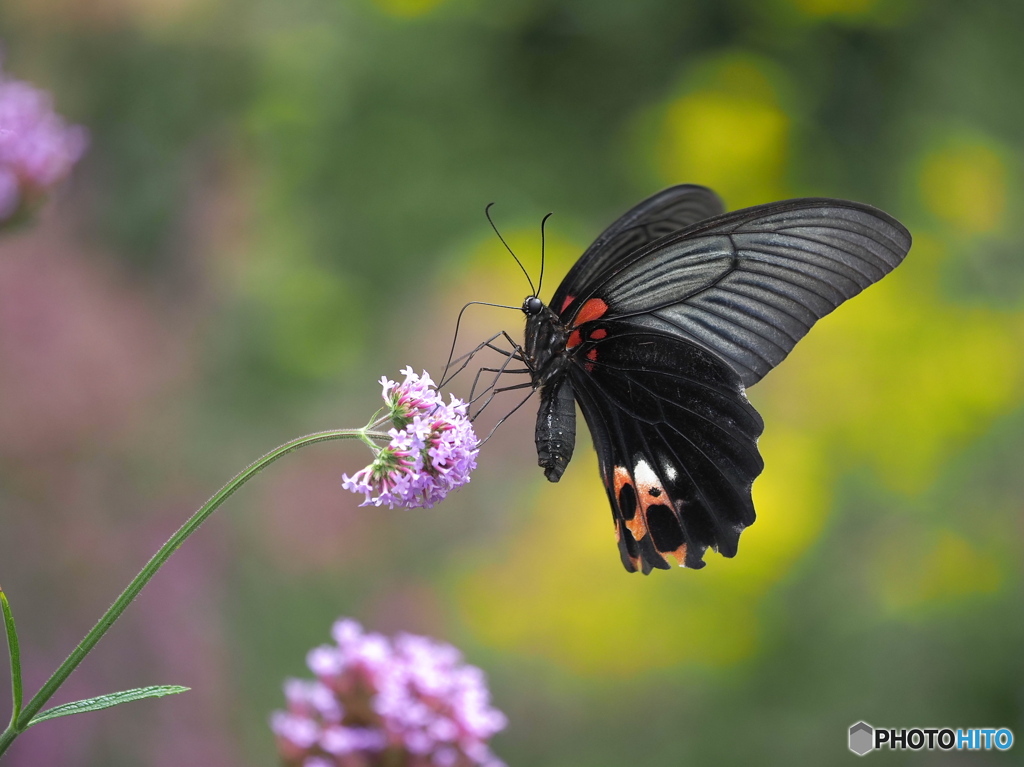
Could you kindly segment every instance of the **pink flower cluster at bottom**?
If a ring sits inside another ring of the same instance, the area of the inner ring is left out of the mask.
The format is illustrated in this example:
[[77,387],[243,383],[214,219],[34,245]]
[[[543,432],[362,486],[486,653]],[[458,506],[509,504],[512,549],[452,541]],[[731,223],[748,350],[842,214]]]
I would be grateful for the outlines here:
[[288,710],[274,712],[271,722],[283,761],[290,767],[383,767],[394,763],[410,767],[505,767],[491,752],[486,741],[506,725],[505,715],[490,706],[490,697],[482,671],[464,663],[457,648],[422,636],[399,634],[392,639],[379,634],[365,633],[357,621],[342,619],[331,630],[336,643],[311,650],[306,661],[317,678],[313,681],[290,679],[284,684]]

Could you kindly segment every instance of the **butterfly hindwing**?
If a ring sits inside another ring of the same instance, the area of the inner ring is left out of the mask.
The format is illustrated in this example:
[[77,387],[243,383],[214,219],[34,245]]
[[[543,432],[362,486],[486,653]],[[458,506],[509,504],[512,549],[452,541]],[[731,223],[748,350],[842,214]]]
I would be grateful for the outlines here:
[[622,562],[630,570],[670,567],[670,560],[696,569],[703,566],[703,552],[710,547],[729,557],[735,554],[740,531],[755,520],[750,485],[764,466],[755,446],[764,424],[744,395],[738,376],[727,366],[696,345],[662,333],[619,322],[599,320],[580,327],[583,337],[569,376],[599,455],[601,473],[612,507]]

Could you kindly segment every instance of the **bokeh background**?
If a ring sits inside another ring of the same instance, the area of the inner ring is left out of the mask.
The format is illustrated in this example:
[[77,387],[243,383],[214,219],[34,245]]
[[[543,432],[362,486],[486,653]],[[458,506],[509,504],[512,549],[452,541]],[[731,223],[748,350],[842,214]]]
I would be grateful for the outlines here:
[[[1023,3],[939,0],[2,0],[0,22],[7,72],[53,91],[61,112],[90,129],[93,145],[72,179],[30,227],[0,236],[0,579],[19,619],[28,686],[33,692],[165,537],[230,475],[277,443],[320,428],[361,425],[378,404],[378,378],[406,365],[440,371],[460,305],[472,299],[518,305],[529,288],[482,218],[488,201],[507,237],[536,275],[540,217],[550,209],[548,293],[593,236],[630,205],[667,184],[692,181],[718,189],[731,209],[792,196],[825,195],[871,202],[903,220],[916,239],[906,265],[823,321],[750,396],[765,417],[765,471],[754,487],[759,516],[732,561],[709,553],[706,569],[628,576],[620,566],[588,436],[560,485],[549,485],[535,465],[529,405],[488,442],[472,484],[435,510],[365,509],[340,488],[340,473],[362,467],[369,455],[358,444],[322,444],[289,457],[245,487],[177,554],[53,702],[151,683],[189,684],[192,693],[48,723],[23,735],[5,759],[12,767],[276,765],[267,719],[286,675],[304,675],[304,655],[342,614],[377,630],[422,632],[453,642],[489,674],[495,703],[512,721],[492,746],[513,766],[845,763],[847,727],[861,718],[879,726],[1007,726],[1024,738],[1024,470],[1024,195]],[[872,754],[878,764],[992,764],[1020,760],[1020,744],[1007,754]],[[467,344],[500,327],[521,333],[521,313],[478,309],[463,326]]]

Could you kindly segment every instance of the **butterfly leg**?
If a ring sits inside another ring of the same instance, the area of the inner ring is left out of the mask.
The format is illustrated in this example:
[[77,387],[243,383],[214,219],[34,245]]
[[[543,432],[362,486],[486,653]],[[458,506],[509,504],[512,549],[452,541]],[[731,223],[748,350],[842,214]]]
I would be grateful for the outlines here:
[[530,374],[532,371],[528,368],[524,368],[508,369],[508,363],[510,359],[499,368],[489,367],[483,367],[479,368],[475,377],[471,389],[469,401],[473,403],[478,399],[477,390],[481,376],[485,373],[495,373],[495,375],[486,388],[478,396],[482,396],[494,388],[497,384],[501,376],[505,374]]
[[[513,358],[509,357],[501,367],[497,368],[483,367],[478,370],[471,392],[469,402],[470,406],[476,404],[481,398],[488,396],[487,400],[477,413],[479,415],[496,394],[512,389],[523,388],[528,385],[532,385],[532,377],[530,382],[510,387],[498,388],[497,385],[502,375],[507,374],[532,374],[530,368],[512,369],[507,368]],[[493,378],[485,388],[478,394],[476,390],[481,376],[487,372],[491,372],[495,374]]]
[[[445,387],[467,367],[475,355],[492,344],[495,340],[501,336],[501,331],[481,343],[473,349],[457,358],[450,360],[443,373],[439,384],[439,388]],[[498,348],[496,350],[506,356],[512,353]],[[449,371],[452,365],[458,365],[458,368],[449,374]]]
[[475,413],[470,414],[470,419],[474,420],[479,417],[496,396],[498,394],[509,391],[520,390],[526,388],[534,389],[532,381],[510,386],[496,388],[492,387],[478,395],[477,399],[487,396],[486,400]]
[[[531,389],[531,391],[508,413],[500,419],[497,422],[486,437],[481,441],[481,445],[486,443],[493,435],[496,431],[498,427],[502,424],[516,412],[525,405],[528,400],[533,396],[537,389]],[[514,387],[517,388],[524,388],[522,387]]]
[[[478,345],[474,349],[455,359],[453,363],[460,363],[455,371],[442,378],[441,387],[448,385],[458,375],[469,366],[475,355],[486,349],[497,352],[506,358],[499,368],[483,366],[477,370],[471,389],[469,400],[470,404],[494,388],[504,373],[519,374],[529,374],[533,372],[523,354],[523,350],[505,331],[501,331]],[[478,396],[477,391],[482,375],[489,372],[496,374],[486,389]],[[511,351],[498,346],[494,342],[500,338],[504,338],[512,348]],[[508,368],[513,360],[526,364],[527,368]]]
[[[468,367],[474,356],[485,349],[489,349],[498,353],[505,357],[519,361],[524,361],[521,347],[512,340],[505,331],[501,331],[483,342],[473,349],[450,362],[438,387],[445,387],[459,374]],[[494,341],[503,336],[512,345],[512,352],[495,345]],[[460,365],[454,372],[448,374],[449,367],[456,364]]]

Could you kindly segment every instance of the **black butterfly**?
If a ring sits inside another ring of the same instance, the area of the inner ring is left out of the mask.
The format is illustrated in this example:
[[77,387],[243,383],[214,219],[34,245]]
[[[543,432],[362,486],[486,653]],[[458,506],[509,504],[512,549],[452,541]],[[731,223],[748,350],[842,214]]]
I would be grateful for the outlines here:
[[707,188],[680,184],[646,199],[607,228],[578,260],[546,306],[536,294],[526,298],[521,308],[527,316],[524,356],[535,389],[542,391],[535,436],[539,462],[549,480],[557,483],[571,458],[575,441],[575,398],[591,431],[612,510],[621,559],[628,572],[668,569],[670,556],[683,566],[700,569],[708,546],[728,557],[735,556],[740,532],[755,520],[750,487],[764,466],[756,445],[764,423],[743,393],[783,359],[814,322],[898,266],[911,246],[911,235],[896,219],[870,206],[841,200],[808,198],[776,202],[725,214],[719,197]]

